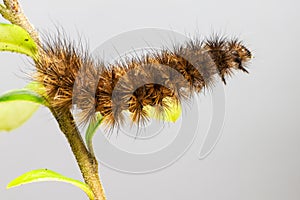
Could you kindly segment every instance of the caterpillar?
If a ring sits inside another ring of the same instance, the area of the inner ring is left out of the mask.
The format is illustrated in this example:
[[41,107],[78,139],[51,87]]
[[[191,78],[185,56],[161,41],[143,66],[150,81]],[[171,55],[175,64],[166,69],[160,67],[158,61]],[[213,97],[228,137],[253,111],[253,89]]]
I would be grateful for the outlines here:
[[217,76],[226,84],[226,77],[231,76],[234,70],[240,70],[247,73],[247,64],[253,56],[240,40],[227,38],[215,35],[202,41],[198,39],[191,39],[182,44],[174,45],[173,49],[165,48],[161,50],[149,51],[140,56],[129,57],[115,63],[105,64],[101,61],[93,59],[90,53],[86,50],[81,45],[59,36],[53,38],[48,37],[41,47],[43,52],[41,58],[35,63],[37,71],[33,78],[45,86],[48,100],[51,106],[57,108],[62,112],[67,109],[71,109],[75,104],[80,110],[80,117],[83,124],[87,123],[94,117],[96,112],[100,112],[104,119],[103,124],[112,129],[121,125],[124,120],[124,111],[129,111],[132,123],[140,124],[148,120],[149,114],[145,108],[150,106],[154,108],[157,115],[164,115],[165,110],[171,110],[165,100],[171,98],[178,104],[190,99],[194,93],[199,93],[204,89],[211,86]]

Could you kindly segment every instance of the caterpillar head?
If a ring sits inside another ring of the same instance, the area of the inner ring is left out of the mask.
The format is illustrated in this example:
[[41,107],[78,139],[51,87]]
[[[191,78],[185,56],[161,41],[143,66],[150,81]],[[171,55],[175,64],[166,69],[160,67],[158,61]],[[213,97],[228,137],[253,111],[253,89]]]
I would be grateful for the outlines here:
[[235,40],[234,40],[228,43],[228,50],[233,59],[232,61],[233,63],[234,68],[239,69],[243,71],[248,73],[248,72],[245,68],[245,63],[249,61],[253,57],[251,52],[239,41]]

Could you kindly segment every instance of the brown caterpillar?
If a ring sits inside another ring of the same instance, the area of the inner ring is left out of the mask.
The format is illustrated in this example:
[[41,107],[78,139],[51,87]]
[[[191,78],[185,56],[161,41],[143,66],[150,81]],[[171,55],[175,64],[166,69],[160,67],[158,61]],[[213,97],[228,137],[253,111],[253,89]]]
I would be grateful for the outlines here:
[[167,106],[164,101],[165,97],[174,98],[178,104],[192,97],[192,93],[198,93],[211,84],[217,73],[222,80],[226,84],[225,77],[231,75],[234,69],[247,72],[246,65],[252,56],[250,51],[238,40],[215,36],[209,39],[203,41],[195,40],[191,40],[172,49],[164,49],[160,51],[149,52],[139,57],[129,58],[123,60],[106,66],[101,62],[93,60],[88,52],[83,49],[81,45],[75,45],[67,39],[58,36],[54,38],[48,38],[42,47],[44,53],[40,60],[36,63],[37,73],[34,78],[45,86],[49,101],[52,106],[59,108],[62,112],[66,109],[71,109],[72,104],[77,106],[81,111],[82,122],[86,123],[93,118],[95,112],[100,112],[104,117],[104,123],[111,128],[121,125],[124,118],[123,111],[128,110],[131,114],[132,121],[138,124],[143,122],[149,118],[148,114],[144,107],[149,106],[154,107],[158,115],[163,115],[166,109],[172,109]]

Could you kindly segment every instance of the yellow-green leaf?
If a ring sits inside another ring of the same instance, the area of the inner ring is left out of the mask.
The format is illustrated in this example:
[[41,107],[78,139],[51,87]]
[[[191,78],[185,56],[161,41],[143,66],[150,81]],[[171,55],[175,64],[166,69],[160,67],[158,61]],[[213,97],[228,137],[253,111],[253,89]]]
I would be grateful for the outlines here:
[[180,103],[177,102],[175,98],[167,97],[163,99],[164,106],[165,108],[163,113],[158,113],[161,115],[157,115],[156,111],[155,113],[155,108],[148,106],[145,107],[146,111],[148,112],[150,117],[156,119],[165,121],[170,122],[176,122],[181,115],[182,111]]
[[10,131],[19,127],[32,116],[34,112],[38,109],[40,104],[47,105],[43,97],[32,91],[28,89],[19,89],[17,90],[13,90],[1,95],[0,96],[0,131]]
[[38,82],[32,81],[34,82],[30,82],[27,86],[26,84],[25,89],[31,90],[32,91],[38,94],[38,95],[46,97],[47,96],[45,87],[40,83]]
[[92,191],[88,185],[80,181],[70,178],[64,176],[60,174],[50,170],[46,169],[36,169],[38,170],[33,170],[22,175],[18,177],[12,181],[7,185],[7,189],[25,184],[36,182],[55,181],[68,183],[73,185],[76,186],[81,189],[87,194],[90,199],[94,199],[94,196]]
[[0,23],[0,51],[8,51],[15,52],[27,55],[33,58],[34,59],[36,59],[38,51],[37,49],[38,49],[36,44],[27,31],[25,30],[19,26],[11,24],[8,24]]

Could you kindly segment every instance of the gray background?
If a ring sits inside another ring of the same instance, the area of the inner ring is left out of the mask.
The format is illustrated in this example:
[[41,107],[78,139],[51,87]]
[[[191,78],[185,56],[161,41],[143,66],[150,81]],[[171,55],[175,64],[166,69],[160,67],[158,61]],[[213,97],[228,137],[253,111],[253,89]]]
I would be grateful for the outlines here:
[[[199,134],[194,144],[178,162],[164,170],[154,173],[140,175],[124,174],[103,166],[100,169],[102,178],[108,198],[113,200],[130,199],[194,199],[217,200],[221,199],[270,200],[298,200],[300,196],[300,144],[299,127],[300,101],[298,51],[300,45],[299,4],[296,0],[278,1],[245,1],[239,0],[217,1],[168,0],[138,1],[131,0],[123,1],[60,1],[56,0],[46,1],[21,1],[23,8],[34,25],[41,31],[55,30],[55,24],[63,26],[67,33],[75,37],[80,33],[88,40],[92,49],[117,34],[139,28],[152,27],[172,30],[185,34],[193,34],[197,32],[207,37],[213,32],[225,33],[230,36],[237,36],[245,41],[247,45],[256,55],[250,66],[250,75],[238,73],[229,81],[225,89],[226,97],[226,118],[222,137],[212,154],[204,160],[199,160],[198,155],[203,134]],[[60,134],[56,123],[46,109],[40,109],[28,123],[13,132],[0,134],[0,200],[29,199],[87,199],[81,190],[64,183],[46,183],[32,184],[5,191],[5,186],[10,180],[27,171],[40,168],[48,168],[70,177],[81,179],[80,174],[64,137]],[[20,68],[25,71],[30,69],[26,58],[17,54],[1,53],[0,93],[10,89],[22,87],[26,82]],[[202,116],[209,116],[210,101],[204,95],[201,99]]]

